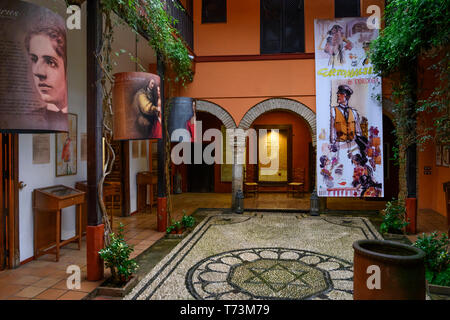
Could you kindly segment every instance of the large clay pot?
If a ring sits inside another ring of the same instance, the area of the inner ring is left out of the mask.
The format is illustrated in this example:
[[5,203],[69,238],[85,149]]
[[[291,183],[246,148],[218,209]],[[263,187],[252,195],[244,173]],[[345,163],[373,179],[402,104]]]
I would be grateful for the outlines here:
[[[194,114],[193,109],[193,104],[195,100],[193,98],[185,97],[176,97],[171,99],[170,104],[170,111],[168,127],[169,136],[171,137],[171,142],[180,142],[184,139],[179,136],[175,139],[174,137],[172,140],[172,133],[177,129],[184,129],[188,130],[187,126],[187,122],[191,119]],[[190,134],[189,136],[189,140],[186,136],[187,141],[190,141]]]
[[114,120],[114,140],[127,140],[142,139],[161,138],[161,112],[160,114],[161,102],[160,92],[158,89],[160,86],[160,77],[153,74],[141,72],[126,72],[114,74],[113,102]]
[[[360,240],[353,243],[354,253],[354,289],[353,296],[355,300],[424,300],[426,289],[424,260],[425,254],[422,250],[411,246],[392,241],[376,240]],[[375,272],[368,266],[375,266],[379,267],[380,284],[379,288],[374,288],[370,289],[368,283],[373,284],[369,278],[374,276]]]

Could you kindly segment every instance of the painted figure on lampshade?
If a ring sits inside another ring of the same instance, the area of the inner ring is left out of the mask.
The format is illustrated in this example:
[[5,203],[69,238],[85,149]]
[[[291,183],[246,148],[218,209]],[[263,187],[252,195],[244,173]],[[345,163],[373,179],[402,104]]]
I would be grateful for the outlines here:
[[152,133],[153,133],[154,128],[158,121],[158,113],[160,114],[160,108],[158,112],[158,91],[154,78],[152,78],[145,87],[138,90],[134,96],[133,104],[138,111],[137,113],[136,126],[139,131],[143,134],[143,136],[148,138],[153,137]]
[[196,102],[197,101],[193,100],[192,105],[192,109],[193,113],[191,118],[186,121],[186,128],[190,134],[191,138],[191,142],[195,142],[196,134],[195,136],[196,120]]

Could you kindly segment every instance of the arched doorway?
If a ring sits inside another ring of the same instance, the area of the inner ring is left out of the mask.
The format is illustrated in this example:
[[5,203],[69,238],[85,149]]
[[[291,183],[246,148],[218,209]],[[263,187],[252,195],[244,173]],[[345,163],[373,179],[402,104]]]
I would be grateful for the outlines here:
[[[299,125],[306,129],[309,134],[303,134],[304,140],[308,141],[308,151],[303,155],[304,165],[308,166],[304,169],[308,171],[308,185],[306,185],[306,190],[312,189],[313,186],[311,182],[315,181],[315,152],[316,118],[315,113],[309,108],[303,104],[295,100],[284,98],[273,98],[271,99],[265,100],[257,104],[246,112],[245,116],[240,120],[239,128],[244,129],[249,129],[260,116],[267,114],[267,120],[277,113],[281,113],[277,116],[284,117],[287,122],[292,122],[293,114],[298,117],[297,118]],[[236,164],[233,173],[233,181],[236,186],[233,190],[233,201],[234,201],[234,196],[238,189],[243,187],[244,176]],[[235,207],[235,202],[233,202],[233,208]],[[271,120],[276,121],[275,118]]]
[[[231,192],[232,175],[231,173],[232,165],[224,165],[219,163],[209,164],[202,160],[201,163],[195,163],[194,158],[194,144],[191,144],[191,164],[172,165],[172,176],[180,173],[182,180],[182,192],[186,192],[199,193],[206,192],[227,193]],[[216,129],[224,133],[226,129],[236,128],[235,121],[227,111],[218,105],[208,101],[202,100],[197,100],[196,104],[197,116],[196,114],[197,121],[201,121],[202,131],[202,137],[208,129]],[[203,152],[205,147],[209,145],[212,141],[203,141],[201,147]]]

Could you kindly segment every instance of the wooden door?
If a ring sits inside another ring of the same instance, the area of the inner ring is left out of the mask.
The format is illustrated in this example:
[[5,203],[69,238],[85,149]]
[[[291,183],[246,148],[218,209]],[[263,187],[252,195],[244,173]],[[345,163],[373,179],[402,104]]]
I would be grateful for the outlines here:
[[0,169],[1,175],[0,173],[1,178],[0,187],[0,270],[5,269],[6,265],[6,225],[5,202],[5,197],[6,193],[4,191],[4,185],[5,179],[3,178],[4,170],[3,166],[5,153],[3,143],[3,133],[0,136]]
[[18,134],[0,134],[0,175],[1,179],[0,186],[0,270],[17,266],[19,264],[18,239],[18,208]]

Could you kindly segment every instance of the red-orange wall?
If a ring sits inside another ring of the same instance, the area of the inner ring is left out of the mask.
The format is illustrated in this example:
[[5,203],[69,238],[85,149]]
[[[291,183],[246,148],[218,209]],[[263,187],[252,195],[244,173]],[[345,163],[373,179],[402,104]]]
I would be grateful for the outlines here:
[[[271,60],[265,61],[199,62],[195,63],[195,77],[193,83],[177,92],[181,95],[211,101],[228,111],[238,125],[247,111],[258,103],[272,97],[281,97],[293,99],[302,103],[315,112],[315,73],[314,58],[307,59]],[[227,23],[201,24],[201,0],[194,0],[194,49],[196,57],[244,55],[260,55],[260,0],[227,0]],[[442,181],[450,180],[448,168],[434,167],[434,145],[427,145],[424,151],[418,151],[419,171],[418,175],[419,183],[418,195],[419,199],[419,208],[430,208],[445,216],[444,197],[442,186]],[[334,0],[305,0],[305,52],[314,53],[314,19],[334,19]],[[367,7],[374,4],[379,6],[383,15],[384,0],[361,0],[361,16],[368,16],[372,13],[366,13]],[[383,78],[383,95],[388,94],[390,90],[388,80]],[[425,166],[432,166],[432,176],[423,176],[423,167]]]

